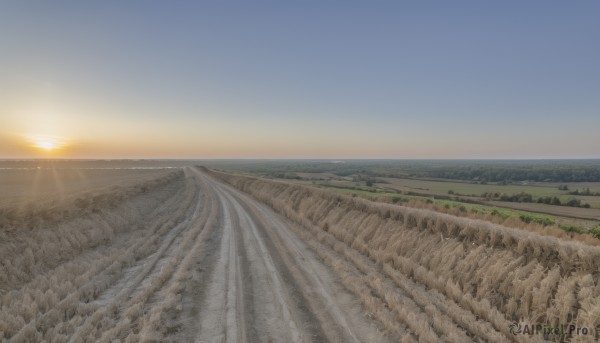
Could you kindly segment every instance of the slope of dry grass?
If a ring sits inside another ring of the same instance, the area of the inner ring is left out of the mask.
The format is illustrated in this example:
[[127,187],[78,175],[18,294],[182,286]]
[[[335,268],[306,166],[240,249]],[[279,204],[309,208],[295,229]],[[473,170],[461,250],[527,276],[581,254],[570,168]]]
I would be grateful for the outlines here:
[[181,172],[175,172],[156,178],[146,180],[130,186],[100,194],[93,190],[88,195],[81,195],[72,201],[60,201],[22,208],[4,208],[0,215],[0,290],[17,286],[38,273],[59,264],[73,255],[112,239],[120,231],[133,229],[140,219],[143,211],[159,202],[160,198],[153,194],[140,201],[127,201],[152,189],[156,190],[182,176]]
[[[391,330],[406,328],[420,341],[464,341],[465,336],[483,338],[489,341],[535,341],[543,336],[515,336],[510,333],[508,326],[513,320],[550,326],[573,324],[595,330],[600,324],[600,286],[598,279],[600,264],[600,248],[579,242],[503,226],[485,221],[460,217],[428,210],[378,203],[306,187],[248,177],[211,172],[216,177],[264,202],[297,224],[296,230],[341,277],[348,288],[361,298],[366,309]],[[595,341],[593,335],[575,337],[576,341]]]
[[[0,234],[0,339],[8,339],[12,342],[65,341],[73,335],[75,328],[97,307],[92,300],[98,297],[125,268],[154,251],[163,234],[174,225],[171,215],[188,208],[182,205],[193,200],[194,193],[185,189],[185,180],[181,170],[153,176],[104,193],[91,189],[88,195],[80,193],[74,201],[62,201],[38,203],[28,208],[5,208]],[[85,205],[76,205],[85,200]]]

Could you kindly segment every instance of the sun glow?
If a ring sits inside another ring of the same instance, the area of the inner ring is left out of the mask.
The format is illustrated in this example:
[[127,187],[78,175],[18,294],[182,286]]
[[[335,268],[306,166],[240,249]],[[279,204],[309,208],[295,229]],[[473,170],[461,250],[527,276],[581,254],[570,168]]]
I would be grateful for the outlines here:
[[49,151],[53,150],[57,148],[57,144],[55,142],[43,140],[44,141],[40,141],[36,142],[36,147],[37,147],[44,150]]
[[30,135],[28,139],[32,147],[39,150],[46,152],[53,152],[62,149],[66,144],[64,139],[57,137],[53,136],[37,135]]

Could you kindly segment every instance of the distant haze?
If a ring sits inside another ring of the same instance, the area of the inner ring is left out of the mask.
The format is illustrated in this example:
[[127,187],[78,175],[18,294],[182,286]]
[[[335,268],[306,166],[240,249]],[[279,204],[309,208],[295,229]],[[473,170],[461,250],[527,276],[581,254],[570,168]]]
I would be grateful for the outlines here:
[[600,2],[536,1],[512,1],[364,2],[360,1],[242,2],[142,2],[8,1],[0,3],[0,158],[58,157],[63,158],[600,158]]

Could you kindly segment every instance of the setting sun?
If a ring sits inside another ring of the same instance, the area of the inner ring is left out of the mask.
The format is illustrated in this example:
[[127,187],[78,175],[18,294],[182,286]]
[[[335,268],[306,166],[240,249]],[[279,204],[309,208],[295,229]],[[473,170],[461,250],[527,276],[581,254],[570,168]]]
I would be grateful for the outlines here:
[[36,146],[41,149],[49,151],[56,149],[57,146],[55,142],[49,141],[43,140],[45,141],[40,141],[36,142]]
[[41,150],[45,152],[52,152],[60,149],[64,147],[65,143],[64,139],[58,137],[41,135],[32,135],[27,138],[31,146],[37,150]]

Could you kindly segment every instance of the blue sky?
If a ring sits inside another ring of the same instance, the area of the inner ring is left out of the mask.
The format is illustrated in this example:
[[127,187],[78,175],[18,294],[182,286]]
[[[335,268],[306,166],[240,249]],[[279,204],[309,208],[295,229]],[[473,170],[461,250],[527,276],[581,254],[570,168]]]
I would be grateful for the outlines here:
[[0,125],[0,157],[39,156],[50,152],[33,149],[24,137],[54,137],[62,143],[61,157],[157,157],[364,158],[529,158],[600,157],[600,3],[592,1],[512,1],[492,2],[470,1],[371,2],[207,2],[111,1],[95,3],[68,1],[44,2],[12,1],[0,4]]

